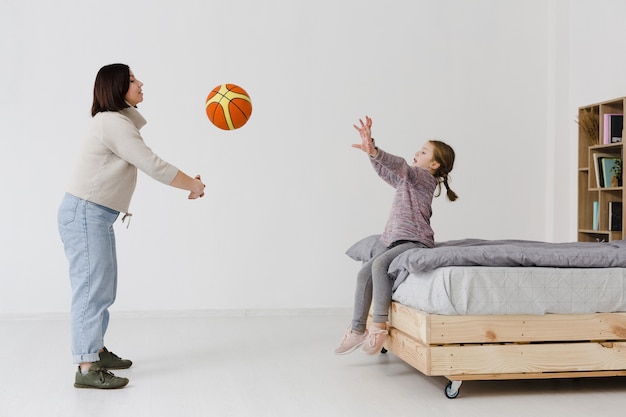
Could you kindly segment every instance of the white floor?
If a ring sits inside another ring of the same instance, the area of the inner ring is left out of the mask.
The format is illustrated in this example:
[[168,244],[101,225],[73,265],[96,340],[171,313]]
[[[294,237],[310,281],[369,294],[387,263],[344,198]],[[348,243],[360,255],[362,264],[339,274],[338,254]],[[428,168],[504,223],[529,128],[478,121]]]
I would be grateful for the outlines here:
[[626,408],[626,378],[594,378],[574,380],[464,381],[457,399],[447,399],[444,394],[445,378],[424,376],[391,354],[370,356],[357,352],[343,357],[332,353],[350,319],[343,315],[306,315],[262,317],[215,317],[199,316],[159,317],[118,317],[113,314],[106,345],[114,352],[135,362],[132,368],[116,372],[131,379],[125,389],[110,391],[73,389],[74,366],[70,362],[68,321],[62,318],[46,320],[0,320],[0,417],[65,417],[84,416],[153,417],[240,416],[244,417],[357,416],[461,416],[465,417],[514,416],[567,416],[620,415]]

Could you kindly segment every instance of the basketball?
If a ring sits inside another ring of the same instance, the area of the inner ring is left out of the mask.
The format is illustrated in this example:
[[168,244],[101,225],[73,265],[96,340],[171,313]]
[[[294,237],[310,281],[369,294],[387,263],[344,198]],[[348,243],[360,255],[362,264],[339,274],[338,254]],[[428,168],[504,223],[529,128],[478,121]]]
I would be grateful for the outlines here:
[[217,127],[224,130],[234,130],[239,128],[246,124],[251,115],[252,111],[251,99],[244,89],[234,84],[223,84],[214,88],[207,97],[206,102],[206,113],[210,121]]

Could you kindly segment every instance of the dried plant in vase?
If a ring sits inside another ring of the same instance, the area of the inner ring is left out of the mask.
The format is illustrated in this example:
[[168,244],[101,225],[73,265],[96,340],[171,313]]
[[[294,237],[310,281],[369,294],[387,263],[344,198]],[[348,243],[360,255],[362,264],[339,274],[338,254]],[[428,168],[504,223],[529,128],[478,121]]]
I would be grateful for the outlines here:
[[576,121],[582,129],[589,142],[589,146],[599,144],[599,118],[592,110],[588,109],[581,109],[579,113],[579,117]]

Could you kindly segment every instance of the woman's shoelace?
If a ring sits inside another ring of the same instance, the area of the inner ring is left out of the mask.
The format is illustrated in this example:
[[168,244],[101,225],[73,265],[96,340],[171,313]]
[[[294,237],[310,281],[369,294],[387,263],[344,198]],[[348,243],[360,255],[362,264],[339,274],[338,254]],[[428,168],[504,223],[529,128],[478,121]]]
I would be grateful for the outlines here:
[[107,370],[103,368],[101,368],[95,371],[99,374],[100,381],[103,383],[106,382],[107,377],[110,378],[114,378],[115,376],[114,374]]

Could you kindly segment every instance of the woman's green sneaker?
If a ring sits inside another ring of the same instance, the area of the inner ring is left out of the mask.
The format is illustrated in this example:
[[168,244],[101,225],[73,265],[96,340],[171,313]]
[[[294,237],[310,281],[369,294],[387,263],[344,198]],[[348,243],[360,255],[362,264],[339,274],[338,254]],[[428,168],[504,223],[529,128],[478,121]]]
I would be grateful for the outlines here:
[[113,389],[121,388],[127,385],[129,381],[128,378],[118,377],[101,366],[100,362],[94,362],[86,374],[82,373],[79,365],[75,378],[74,387],[79,388]]
[[127,359],[123,359],[118,356],[112,352],[108,351],[106,347],[104,347],[102,352],[99,353],[99,361],[102,367],[106,369],[126,369],[132,366],[132,361]]

